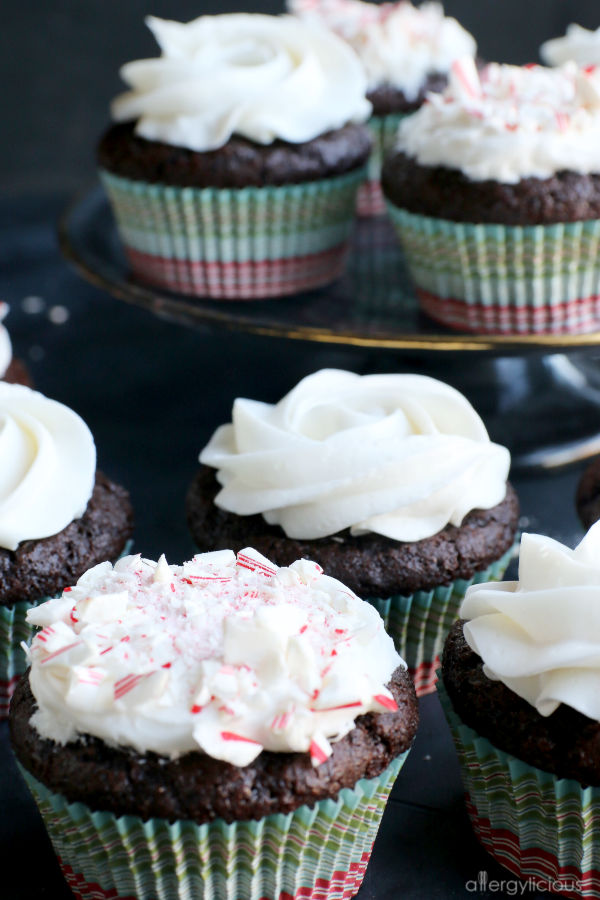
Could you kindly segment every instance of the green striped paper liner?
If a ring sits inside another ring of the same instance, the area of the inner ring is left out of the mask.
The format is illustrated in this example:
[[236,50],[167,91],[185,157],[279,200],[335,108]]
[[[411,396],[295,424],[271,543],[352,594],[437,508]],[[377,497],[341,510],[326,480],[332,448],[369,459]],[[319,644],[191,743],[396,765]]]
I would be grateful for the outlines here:
[[38,805],[68,883],[80,900],[191,900],[343,900],[354,895],[360,886],[389,794],[408,751],[376,778],[359,780],[353,788],[341,790],[336,800],[321,800],[312,807],[304,805],[288,814],[275,814],[256,820],[228,823],[220,819],[201,825],[188,821],[149,820],[94,811],[81,803],[70,803],[62,796],[52,792],[21,766],[21,771]]
[[385,156],[393,147],[400,122],[408,114],[398,113],[390,113],[385,115],[371,117],[367,123],[372,141],[372,151],[367,163],[366,182],[359,188],[357,203],[357,212],[359,216],[370,216],[381,215],[386,212],[386,203],[381,190],[380,180],[381,170]]
[[26,614],[29,609],[46,601],[50,597],[42,597],[35,601],[19,601],[10,606],[0,606],[0,720],[7,717],[11,697],[17,682],[28,666],[25,652],[21,646],[22,642],[28,643],[36,629],[26,621]]
[[342,273],[353,222],[357,191],[365,176],[365,166],[348,173],[299,184],[236,188],[201,188],[169,186],[122,178],[101,169],[100,175],[114,210],[119,233],[135,276],[141,280],[181,293],[223,299],[257,299],[295,293],[327,284]]
[[445,638],[458,616],[458,610],[468,587],[473,584],[501,580],[513,554],[513,546],[503,556],[486,568],[478,572],[470,579],[458,579],[448,585],[440,586],[428,591],[419,591],[406,595],[396,595],[385,598],[364,598],[374,606],[383,618],[387,632],[393,639],[398,652],[406,662],[419,697],[435,691],[436,675]]
[[558,778],[553,774],[534,767],[499,749],[463,722],[456,712],[440,678],[437,686],[439,697],[453,736],[461,766],[467,808],[475,833],[486,850],[500,863],[519,877],[537,879],[541,888],[558,892],[570,897],[600,897],[600,787],[585,787],[575,780]]
[[600,219],[550,225],[518,226],[460,223],[412,213],[388,203],[388,211],[403,248],[409,269],[416,286],[422,308],[427,314],[451,327],[486,333],[574,333],[600,328]]

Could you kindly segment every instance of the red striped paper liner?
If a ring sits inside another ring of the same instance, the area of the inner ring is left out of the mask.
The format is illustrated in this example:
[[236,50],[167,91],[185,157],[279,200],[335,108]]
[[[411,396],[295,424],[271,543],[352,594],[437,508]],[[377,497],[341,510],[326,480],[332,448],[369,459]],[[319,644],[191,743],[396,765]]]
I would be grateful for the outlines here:
[[0,681],[0,720],[7,718],[10,704],[10,701],[16,686],[22,675],[17,674],[7,681]]
[[432,661],[425,661],[419,664],[415,669],[409,667],[409,672],[415,686],[416,693],[418,697],[424,696],[434,692],[436,689],[437,675],[437,671],[440,667],[440,657],[436,656]]
[[234,300],[257,300],[294,294],[326,285],[342,274],[349,246],[345,243],[320,253],[284,259],[240,262],[196,261],[170,259],[143,253],[130,247],[124,247],[134,274],[139,280],[157,287],[185,295]]
[[[600,871],[594,869],[582,872],[573,866],[560,864],[557,856],[541,848],[521,848],[518,836],[506,829],[494,828],[488,818],[480,816],[468,792],[465,792],[465,803],[474,832],[485,850],[503,866],[517,876],[524,879],[529,878],[540,882],[540,887],[550,892],[573,898],[590,897],[600,897]],[[577,882],[582,890],[570,890],[568,885]]]
[[417,287],[416,292],[423,311],[432,318],[451,328],[481,334],[568,334],[593,331],[600,328],[600,296],[596,295],[541,307],[488,305],[481,303],[451,298],[441,298]]
[[386,202],[381,188],[381,184],[379,180],[367,180],[360,186],[357,197],[357,214],[362,217],[367,217],[383,215],[387,212]]
[[144,820],[133,814],[118,817],[105,811],[92,810],[81,802],[70,803],[65,797],[50,790],[19,764],[20,768],[39,808],[67,882],[79,900],[172,900],[312,900],[346,900],[356,894],[363,879],[390,790],[409,751],[404,752],[375,778],[358,780],[354,787],[341,789],[336,798],[318,800],[313,806],[302,805],[287,814],[275,813],[256,820],[226,822],[218,818],[202,824],[153,818]]
[[[356,895],[361,885],[371,856],[371,852],[363,852],[360,862],[351,863],[348,871],[335,871],[330,880],[318,879],[312,888],[302,887],[293,895],[285,891],[280,892],[275,900],[327,900],[333,894],[343,900],[348,900]],[[77,900],[137,900],[136,895],[121,895],[115,889],[105,890],[98,884],[86,882],[84,877],[76,872],[59,858],[58,860],[64,877]],[[262,897],[257,900],[274,900],[269,897]]]

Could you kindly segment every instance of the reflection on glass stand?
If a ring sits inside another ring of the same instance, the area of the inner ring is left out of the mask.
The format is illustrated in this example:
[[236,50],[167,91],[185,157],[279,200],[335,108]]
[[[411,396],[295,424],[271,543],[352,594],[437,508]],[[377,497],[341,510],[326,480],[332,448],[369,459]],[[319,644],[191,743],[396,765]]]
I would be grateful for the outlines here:
[[255,334],[335,345],[348,356],[347,367],[366,373],[380,371],[418,371],[447,381],[465,394],[485,419],[492,438],[510,447],[516,466],[554,468],[600,452],[600,330],[586,335],[469,335],[452,332],[420,315],[392,228],[385,218],[358,220],[345,275],[327,288],[292,297],[252,302],[211,301],[178,296],[131,279],[108,204],[100,186],[78,197],[65,212],[58,227],[62,252],[89,281],[116,297],[188,326],[228,328]]

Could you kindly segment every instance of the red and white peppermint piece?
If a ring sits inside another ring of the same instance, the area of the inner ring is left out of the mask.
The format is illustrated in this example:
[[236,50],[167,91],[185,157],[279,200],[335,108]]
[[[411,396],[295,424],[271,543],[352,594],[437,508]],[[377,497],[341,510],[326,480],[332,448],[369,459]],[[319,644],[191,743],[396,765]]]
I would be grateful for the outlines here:
[[326,761],[332,753],[332,748],[325,736],[318,733],[313,736],[311,741],[309,750],[312,764],[315,767]]

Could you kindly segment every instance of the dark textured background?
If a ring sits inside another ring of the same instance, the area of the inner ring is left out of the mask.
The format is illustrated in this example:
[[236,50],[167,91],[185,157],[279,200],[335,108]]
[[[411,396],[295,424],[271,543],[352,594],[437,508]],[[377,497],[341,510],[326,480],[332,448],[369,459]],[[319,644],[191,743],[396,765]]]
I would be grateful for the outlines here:
[[[155,54],[155,44],[142,19],[148,13],[184,21],[201,14],[234,11],[280,12],[284,3],[271,0],[253,2],[194,2],[187,0],[26,0],[0,0],[0,82],[6,110],[2,120],[5,133],[0,144],[0,176],[3,189],[12,193],[28,189],[73,188],[93,172],[92,151],[95,139],[105,125],[109,100],[121,89],[117,70],[124,61]],[[445,8],[478,37],[480,52],[486,59],[520,63],[537,59],[537,49],[542,40],[562,33],[571,20],[593,28],[600,25],[600,0],[447,0]]]
[[[28,361],[40,390],[72,406],[87,420],[95,436],[102,468],[130,488],[136,511],[136,549],[155,559],[163,550],[174,564],[193,553],[182,510],[185,490],[197,466],[197,454],[216,426],[227,419],[236,395],[276,401],[303,376],[325,365],[365,372],[379,369],[425,372],[456,383],[467,375],[478,389],[479,407],[490,402],[514,433],[533,433],[531,399],[544,402],[547,437],[562,439],[568,414],[593,431],[600,432],[600,392],[591,383],[597,367],[594,354],[503,359],[468,354],[384,353],[218,332],[211,334],[189,330],[122,303],[86,284],[60,259],[53,224],[72,192],[94,179],[93,145],[107,121],[108,102],[120,89],[118,65],[156,50],[141,20],[146,12],[186,20],[202,13],[246,9],[278,11],[280,3],[207,3],[125,0],[0,0],[0,297],[12,305],[8,323],[16,353]],[[466,818],[455,754],[435,696],[421,703],[422,723],[418,738],[389,804],[359,900],[444,900],[476,896],[482,900],[514,896],[516,889],[467,892],[481,870],[498,879],[509,877],[479,849]],[[0,724],[0,898],[8,900],[68,900],[70,896],[36,811],[14,766],[4,724]],[[569,20],[600,26],[600,0],[450,0],[445,6],[478,36],[482,56],[516,62],[535,59],[540,41],[562,32]],[[514,478],[522,503],[523,525],[573,544],[581,533],[572,506],[579,467],[557,473],[519,473]],[[559,413],[552,380],[563,374],[571,380]],[[493,370],[500,379],[493,389],[484,380]],[[590,406],[582,413],[578,397],[585,395]],[[547,897],[525,887],[524,897]],[[506,441],[509,434],[500,427],[498,437]],[[40,298],[33,308],[26,298]]]

